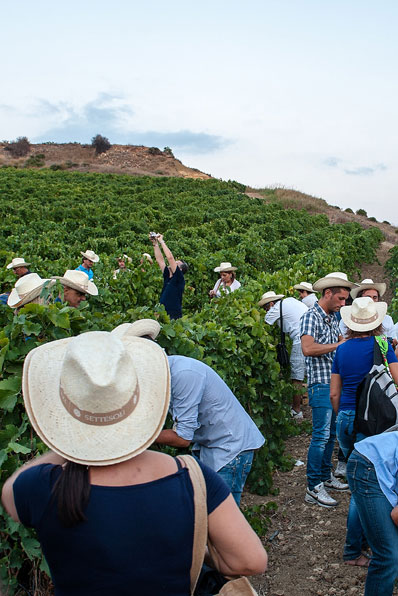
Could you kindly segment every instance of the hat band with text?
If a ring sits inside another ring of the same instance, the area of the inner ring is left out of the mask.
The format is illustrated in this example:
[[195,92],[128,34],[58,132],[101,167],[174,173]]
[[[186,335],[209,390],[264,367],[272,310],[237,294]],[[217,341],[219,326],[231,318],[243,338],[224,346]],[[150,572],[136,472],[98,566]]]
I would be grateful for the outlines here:
[[91,412],[80,408],[69,399],[62,388],[60,386],[60,395],[62,403],[69,414],[77,420],[85,424],[97,426],[105,426],[115,424],[127,418],[134,410],[139,400],[139,387],[138,384],[131,398],[127,401],[125,405],[118,409],[111,411],[102,413],[98,412]]
[[351,317],[351,321],[358,324],[368,324],[373,322],[377,320],[378,316],[377,312],[375,315],[371,317],[366,319],[362,319],[352,316]]

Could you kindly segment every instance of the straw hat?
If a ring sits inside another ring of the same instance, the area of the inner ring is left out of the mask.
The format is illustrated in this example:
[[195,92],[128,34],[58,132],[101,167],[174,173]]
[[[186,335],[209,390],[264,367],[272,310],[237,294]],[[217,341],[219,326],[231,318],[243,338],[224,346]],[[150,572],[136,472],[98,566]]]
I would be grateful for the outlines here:
[[143,253],[142,256],[146,258],[146,260],[150,262],[152,265],[153,261],[153,260],[150,254],[146,253]]
[[369,297],[362,297],[358,298],[355,298],[351,306],[347,306],[341,307],[340,311],[342,319],[346,326],[351,330],[364,332],[372,330],[378,327],[382,323],[387,311],[387,303],[383,302],[375,302]]
[[284,297],[286,295],[282,294],[277,294],[276,295],[274,291],[269,291],[265,293],[264,293],[258,303],[258,306],[262,306],[270,302],[278,300]]
[[299,290],[308,291],[306,292],[314,293],[313,285],[307,282],[300,282],[300,283],[293,286],[294,289]]
[[350,293],[352,298],[356,298],[361,291],[368,289],[374,289],[378,292],[380,297],[382,297],[386,290],[386,283],[376,283],[371,279],[363,279],[359,286],[352,289]]
[[157,321],[153,319],[142,319],[136,321],[133,323],[124,323],[115,328],[111,333],[120,339],[124,339],[125,340],[129,337],[141,337],[146,335],[150,337],[155,340],[159,334],[161,327]]
[[220,272],[218,273],[225,272],[231,272],[236,271],[237,268],[232,266],[230,262],[221,262],[219,267],[215,267],[214,270],[214,272]]
[[11,308],[16,308],[25,305],[39,296],[43,287],[46,282],[50,282],[50,286],[54,284],[54,281],[47,279],[43,279],[36,273],[29,273],[18,279],[8,298],[7,303]]
[[333,272],[316,281],[313,285],[313,291],[320,291],[328,288],[337,287],[343,287],[349,289],[355,288],[357,284],[349,281],[346,274],[342,272]]
[[31,264],[26,262],[25,262],[24,258],[13,258],[11,262],[5,267],[8,269],[13,269],[19,267],[27,267]]
[[86,252],[82,252],[81,250],[81,255],[87,259],[93,261],[91,262],[95,263],[99,262],[100,259],[98,255],[91,250],[86,250]]
[[26,410],[34,429],[47,446],[66,459],[80,464],[98,466],[119,463],[139,454],[152,444],[162,429],[168,411],[170,392],[170,373],[167,357],[158,344],[132,336],[127,343],[107,332],[94,331],[44,344],[30,351],[25,360],[23,372],[22,387]]
[[98,296],[98,289],[96,285],[91,281],[89,281],[88,276],[83,271],[73,270],[67,270],[63,277],[57,276],[53,276],[52,279],[58,279],[62,285],[93,296]]

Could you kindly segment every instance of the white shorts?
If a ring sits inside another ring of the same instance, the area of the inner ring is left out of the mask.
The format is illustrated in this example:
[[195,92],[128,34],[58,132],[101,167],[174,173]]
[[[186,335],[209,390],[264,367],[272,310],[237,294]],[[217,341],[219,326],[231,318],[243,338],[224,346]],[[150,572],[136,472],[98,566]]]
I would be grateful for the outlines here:
[[293,344],[290,356],[291,379],[296,380],[303,381],[305,377],[305,358],[302,352],[301,343],[299,344]]

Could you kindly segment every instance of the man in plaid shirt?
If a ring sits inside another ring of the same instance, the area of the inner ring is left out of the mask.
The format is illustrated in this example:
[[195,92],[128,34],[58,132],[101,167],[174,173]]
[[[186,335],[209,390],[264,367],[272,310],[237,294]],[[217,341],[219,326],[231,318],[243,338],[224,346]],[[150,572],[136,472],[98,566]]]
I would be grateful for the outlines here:
[[314,291],[322,291],[322,295],[318,302],[301,317],[301,326],[300,330],[302,350],[305,357],[308,382],[309,403],[312,409],[313,433],[307,457],[307,480],[308,486],[305,498],[306,503],[317,504],[324,507],[332,507],[338,505],[337,501],[330,496],[326,489],[347,490],[349,486],[340,482],[333,475],[331,471],[331,462],[336,432],[335,414],[332,408],[330,400],[330,384],[332,364],[334,353],[338,345],[344,341],[339,332],[338,322],[335,315],[345,303],[351,289],[357,285],[348,281],[346,273],[334,272],[318,280],[313,286]]

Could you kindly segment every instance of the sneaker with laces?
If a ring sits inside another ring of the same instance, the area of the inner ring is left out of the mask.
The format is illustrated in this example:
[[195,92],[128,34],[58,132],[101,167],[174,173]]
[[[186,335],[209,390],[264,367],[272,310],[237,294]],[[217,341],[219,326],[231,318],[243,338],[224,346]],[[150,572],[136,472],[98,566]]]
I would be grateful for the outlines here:
[[323,481],[321,483],[315,486],[313,490],[307,488],[305,498],[305,502],[311,504],[317,504],[322,507],[329,508],[337,506],[338,502],[330,496],[324,486]]
[[338,463],[335,470],[334,475],[337,478],[345,478],[346,476],[346,468],[347,464],[346,463],[342,461],[338,461]]
[[345,491],[349,490],[349,485],[346,483],[344,483],[339,480],[331,473],[331,476],[329,480],[324,481],[324,486],[329,489],[337,490],[341,491]]
[[290,414],[294,420],[301,420],[303,419],[303,415],[302,411],[298,412],[291,408]]

